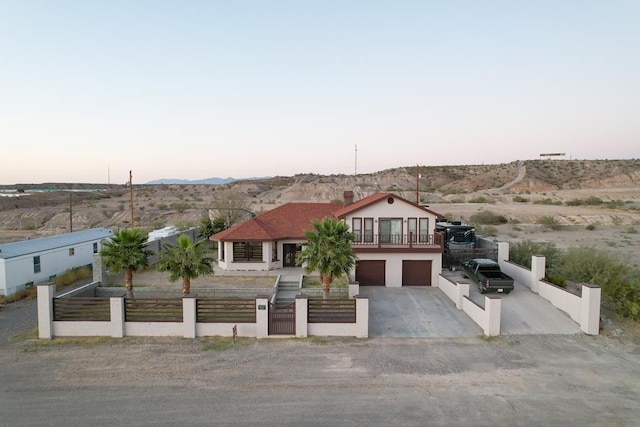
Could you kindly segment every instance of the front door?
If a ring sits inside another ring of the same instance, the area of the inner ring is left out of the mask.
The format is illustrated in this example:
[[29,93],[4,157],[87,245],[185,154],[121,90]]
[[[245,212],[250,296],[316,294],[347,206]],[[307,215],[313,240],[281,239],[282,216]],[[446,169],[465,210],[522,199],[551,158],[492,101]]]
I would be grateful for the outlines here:
[[296,256],[298,245],[296,244],[283,244],[283,257],[284,255],[283,267],[296,267]]

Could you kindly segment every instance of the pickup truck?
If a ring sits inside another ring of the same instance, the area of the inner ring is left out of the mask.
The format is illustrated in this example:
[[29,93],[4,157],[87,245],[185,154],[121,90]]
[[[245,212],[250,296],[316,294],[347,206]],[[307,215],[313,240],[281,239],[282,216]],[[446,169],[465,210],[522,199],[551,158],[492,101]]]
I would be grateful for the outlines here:
[[511,292],[514,288],[514,280],[509,276],[502,272],[497,262],[491,259],[479,258],[475,258],[463,263],[463,275],[478,284],[479,293],[483,294],[489,291],[495,291],[507,294]]

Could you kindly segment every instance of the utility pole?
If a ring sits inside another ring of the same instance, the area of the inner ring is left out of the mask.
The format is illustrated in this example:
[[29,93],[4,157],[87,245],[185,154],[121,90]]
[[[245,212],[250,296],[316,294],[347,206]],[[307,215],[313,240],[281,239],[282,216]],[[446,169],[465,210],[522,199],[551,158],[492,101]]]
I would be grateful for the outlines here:
[[417,165],[416,168],[416,204],[418,205],[420,204],[419,193],[419,176],[420,178],[419,169],[419,165]]
[[132,172],[130,169],[130,178],[129,182],[130,192],[130,200],[131,220],[131,228],[134,228],[134,213],[133,194],[132,176]]
[[70,193],[69,196],[69,211],[70,215],[69,220],[70,221],[69,230],[70,233],[73,232],[73,220],[72,201],[72,193]]
[[357,153],[358,149],[357,148],[357,144],[355,144],[355,166],[354,175],[357,175]]

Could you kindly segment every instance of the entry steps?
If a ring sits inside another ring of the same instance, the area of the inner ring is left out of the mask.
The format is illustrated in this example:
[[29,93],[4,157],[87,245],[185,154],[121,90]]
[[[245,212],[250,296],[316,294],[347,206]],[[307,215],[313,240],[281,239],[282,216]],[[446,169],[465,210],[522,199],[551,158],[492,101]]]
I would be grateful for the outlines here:
[[278,290],[276,296],[275,302],[277,305],[294,303],[296,295],[298,295],[300,290],[299,285],[300,277],[292,276],[281,276],[278,286]]

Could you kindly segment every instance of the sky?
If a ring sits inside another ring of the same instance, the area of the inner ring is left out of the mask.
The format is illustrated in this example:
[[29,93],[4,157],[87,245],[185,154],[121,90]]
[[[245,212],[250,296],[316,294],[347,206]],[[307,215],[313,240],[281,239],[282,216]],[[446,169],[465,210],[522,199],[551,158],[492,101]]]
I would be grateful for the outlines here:
[[163,178],[200,179],[215,177],[289,176],[302,173],[331,174],[369,173],[396,167],[502,163],[540,158],[540,153],[564,153],[566,159],[628,159],[640,156],[640,0],[471,0],[372,0],[272,1],[0,0],[0,184],[56,182],[126,183],[131,170],[134,184]]

